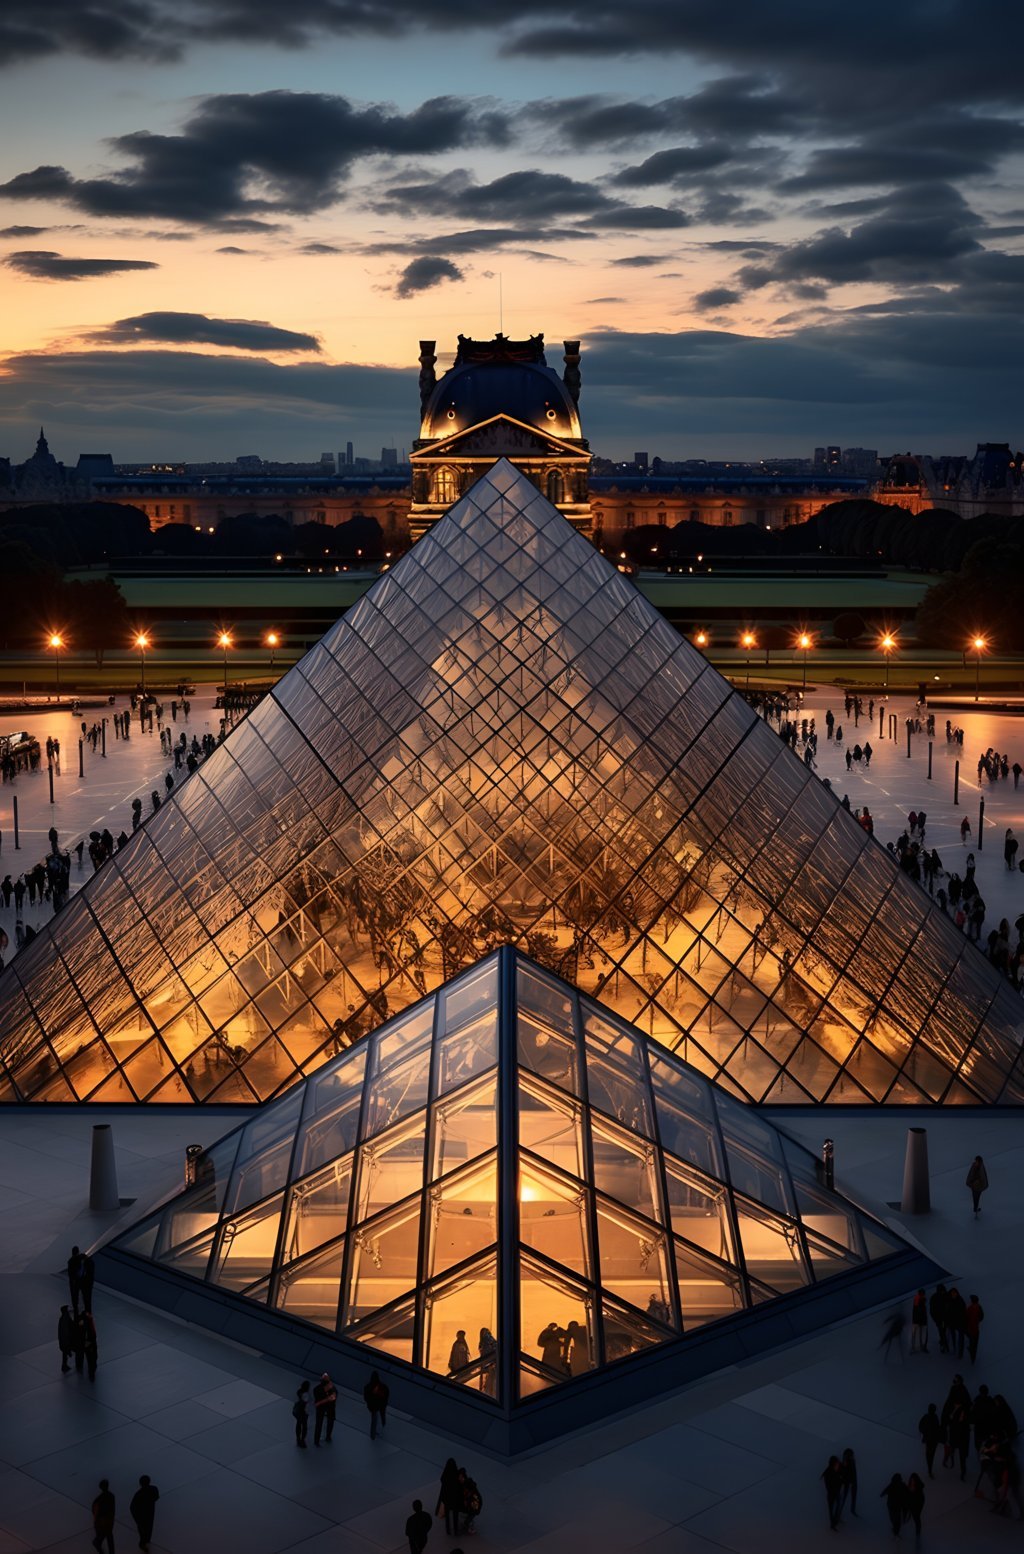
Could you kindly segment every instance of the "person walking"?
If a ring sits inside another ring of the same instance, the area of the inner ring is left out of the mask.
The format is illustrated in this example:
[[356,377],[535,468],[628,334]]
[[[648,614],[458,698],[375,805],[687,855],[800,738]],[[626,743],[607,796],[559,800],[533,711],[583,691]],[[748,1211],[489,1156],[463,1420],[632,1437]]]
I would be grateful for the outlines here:
[[142,1474],[139,1480],[139,1486],[130,1502],[129,1509],[137,1528],[140,1550],[148,1550],[152,1538],[155,1514],[155,1505],[159,1498],[159,1491],[148,1475]]
[[907,1490],[900,1474],[896,1472],[880,1494],[880,1498],[884,1498],[893,1534],[899,1536],[906,1509]]
[[988,1189],[989,1181],[983,1160],[980,1155],[975,1155],[966,1177],[966,1185],[971,1192],[975,1218],[980,1214],[982,1194]]
[[[87,1373],[89,1381],[95,1381],[98,1356],[98,1338],[96,1326],[91,1311],[84,1311],[79,1317],[81,1345]],[[76,1350],[76,1369],[81,1369]]]
[[296,1397],[291,1411],[295,1422],[295,1437],[297,1446],[304,1449],[308,1447],[308,1421],[309,1417],[308,1398],[310,1384],[308,1380],[304,1380],[297,1389]]
[[101,1551],[105,1543],[109,1554],[114,1554],[113,1532],[116,1508],[115,1496],[110,1489],[108,1480],[104,1478],[99,1481],[99,1491],[91,1506],[94,1534],[92,1541],[94,1549]]
[[930,1299],[929,1308],[931,1319],[937,1330],[940,1353],[948,1353],[948,1296],[945,1285],[940,1283]]
[[370,1436],[371,1440],[376,1438],[378,1422],[382,1431],[386,1428],[386,1412],[390,1393],[389,1388],[380,1378],[378,1373],[375,1369],[363,1390],[364,1402],[370,1414]]
[[77,1314],[80,1299],[85,1311],[90,1311],[94,1276],[92,1260],[88,1255],[81,1252],[78,1246],[73,1246],[67,1265],[67,1273],[73,1313]]
[[919,1350],[926,1354],[928,1350],[928,1304],[924,1289],[919,1289],[913,1299],[911,1318],[911,1353]]
[[984,1311],[976,1294],[971,1294],[966,1308],[964,1325],[969,1355],[972,1363],[976,1360],[981,1323],[984,1319]]
[[905,1516],[914,1522],[916,1540],[920,1540],[922,1528],[922,1516],[925,1500],[925,1491],[923,1482],[916,1473],[911,1473],[905,1487]]
[[970,1421],[971,1399],[961,1376],[956,1375],[942,1410],[941,1421],[945,1432],[944,1467],[953,1467],[957,1455],[960,1459],[962,1481],[966,1475],[966,1465],[970,1444]]
[[918,1423],[918,1429],[924,1447],[928,1477],[934,1479],[934,1459],[938,1445],[945,1440],[945,1431],[935,1403],[929,1403],[926,1414],[922,1416]]
[[446,1535],[451,1536],[458,1535],[460,1502],[459,1470],[454,1458],[449,1457],[442,1470],[440,1481],[440,1490],[435,1515],[439,1517],[444,1516]]
[[70,1308],[63,1304],[58,1321],[57,1338],[61,1356],[61,1367],[62,1373],[68,1373],[71,1368],[69,1361],[70,1357],[75,1352],[75,1323]]
[[465,1332],[460,1329],[457,1333],[450,1352],[448,1364],[448,1376],[456,1376],[458,1372],[468,1366],[471,1362],[471,1355]]
[[328,1373],[324,1372],[313,1390],[315,1411],[314,1446],[318,1448],[323,1434],[327,1444],[331,1444],[336,1415],[337,1390]]
[[857,1508],[858,1479],[856,1459],[853,1449],[848,1447],[843,1452],[841,1462],[842,1486],[840,1505],[840,1515],[848,1504],[853,1517],[858,1515]]
[[433,1521],[432,1517],[423,1509],[421,1501],[416,1498],[413,1502],[412,1515],[406,1520],[405,1531],[409,1545],[410,1554],[423,1554]]

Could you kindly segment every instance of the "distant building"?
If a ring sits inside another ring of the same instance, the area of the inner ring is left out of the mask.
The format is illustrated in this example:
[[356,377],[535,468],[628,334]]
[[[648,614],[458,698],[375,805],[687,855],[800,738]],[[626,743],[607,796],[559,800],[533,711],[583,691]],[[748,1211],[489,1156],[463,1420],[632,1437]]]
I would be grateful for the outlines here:
[[637,471],[641,473],[646,473],[649,466],[649,456],[647,451],[635,451],[633,457],[633,464]]
[[382,447],[381,452],[380,464],[382,469],[393,469],[398,467],[398,452],[397,448],[391,447]]

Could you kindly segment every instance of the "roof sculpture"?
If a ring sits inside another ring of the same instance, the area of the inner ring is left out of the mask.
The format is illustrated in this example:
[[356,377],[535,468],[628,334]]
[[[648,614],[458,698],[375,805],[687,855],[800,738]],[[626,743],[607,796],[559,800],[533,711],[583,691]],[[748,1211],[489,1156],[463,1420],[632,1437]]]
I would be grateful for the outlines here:
[[[659,1349],[657,1372],[644,1371],[645,1396],[677,1382],[669,1357],[721,1364],[721,1349],[694,1357],[691,1337],[720,1322],[735,1336],[765,1308],[799,1299],[798,1329],[849,1310],[824,1301],[810,1317],[803,1300],[846,1274],[846,1287],[866,1277],[877,1301],[883,1281],[918,1282],[916,1255],[872,1215],[821,1184],[810,1152],[613,1014],[507,947],[486,958],[296,1086],[198,1157],[195,1182],[113,1241],[100,1257],[100,1278],[169,1304],[186,1297],[190,1319],[221,1327],[239,1300],[263,1313],[258,1344],[297,1357],[304,1327],[341,1341],[340,1356],[364,1372],[371,1363],[412,1367],[436,1385],[439,1381],[505,1421],[544,1395],[585,1384]],[[618,1405],[617,1381],[600,1404],[609,1412]],[[405,1388],[402,1403],[416,1411],[416,1393]]]
[[0,976],[0,1100],[255,1102],[277,1094],[497,945],[513,943],[741,1097],[775,1102],[1022,1102],[1021,1005],[1007,983],[690,644],[503,459],[308,654]]

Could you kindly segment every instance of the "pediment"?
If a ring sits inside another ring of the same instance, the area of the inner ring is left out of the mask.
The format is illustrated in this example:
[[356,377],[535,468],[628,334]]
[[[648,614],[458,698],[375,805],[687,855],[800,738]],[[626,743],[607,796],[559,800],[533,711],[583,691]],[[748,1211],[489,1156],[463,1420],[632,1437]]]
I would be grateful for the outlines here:
[[565,440],[528,425],[514,417],[502,414],[456,432],[412,453],[411,458],[414,463],[462,456],[494,459],[506,455],[533,455],[541,457],[564,459],[568,456],[578,460],[582,450]]

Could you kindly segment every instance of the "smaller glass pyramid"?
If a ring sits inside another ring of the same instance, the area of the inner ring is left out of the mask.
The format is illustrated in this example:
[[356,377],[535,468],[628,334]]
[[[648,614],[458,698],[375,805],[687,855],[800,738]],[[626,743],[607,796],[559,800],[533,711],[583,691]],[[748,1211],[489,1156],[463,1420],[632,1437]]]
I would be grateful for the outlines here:
[[447,1381],[507,1410],[658,1345],[678,1344],[694,1331],[904,1251],[903,1243],[866,1212],[818,1183],[815,1160],[805,1149],[604,1007],[507,947],[491,955],[327,1065],[201,1155],[193,1185],[115,1240],[107,1251],[206,1283]]

